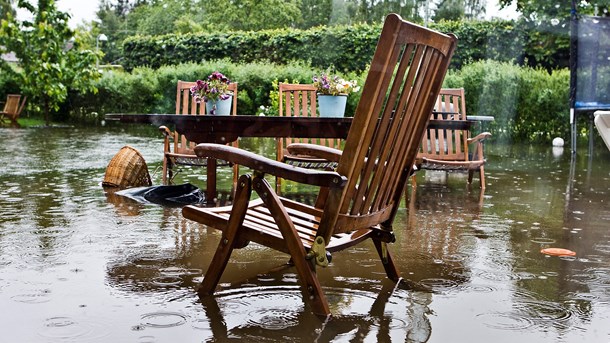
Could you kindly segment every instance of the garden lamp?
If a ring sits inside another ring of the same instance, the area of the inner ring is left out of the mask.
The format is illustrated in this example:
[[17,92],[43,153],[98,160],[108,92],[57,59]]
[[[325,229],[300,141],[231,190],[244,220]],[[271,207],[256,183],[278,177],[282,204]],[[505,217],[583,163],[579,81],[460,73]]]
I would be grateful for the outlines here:
[[[99,42],[101,41],[103,42],[108,41],[108,37],[104,34],[102,33],[96,37],[96,51],[99,51]],[[99,69],[99,58],[97,58],[96,61],[96,69]]]

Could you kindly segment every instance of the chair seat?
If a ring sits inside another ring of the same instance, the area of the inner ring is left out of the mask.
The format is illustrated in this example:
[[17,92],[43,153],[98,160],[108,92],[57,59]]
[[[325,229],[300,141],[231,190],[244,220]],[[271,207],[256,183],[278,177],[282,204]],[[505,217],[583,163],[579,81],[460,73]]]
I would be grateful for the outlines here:
[[485,164],[485,160],[469,161],[454,161],[438,160],[426,158],[423,158],[420,164],[417,165],[418,169],[435,170],[439,170],[443,171],[447,170],[457,171],[462,170],[466,171],[471,170],[477,170]]
[[[195,154],[191,155],[177,154],[168,153],[165,155],[173,160],[174,164],[192,166],[203,167],[207,166],[208,162],[208,158],[198,158]],[[232,164],[226,161],[222,160],[217,160],[217,166],[231,166]]]
[[[248,206],[240,235],[242,239],[273,247],[288,254],[290,254],[281,233],[269,210],[260,198],[250,202]],[[310,249],[316,237],[322,211],[313,207],[296,202],[281,196],[280,198],[297,230],[300,239],[305,249]],[[226,230],[231,212],[232,206],[219,207],[215,208],[188,206],[183,209],[183,214],[187,219],[191,219],[222,231]],[[358,243],[370,237],[374,230],[368,229],[363,229],[350,233],[334,234],[325,249],[330,252],[341,250]]]
[[325,159],[308,158],[306,157],[303,158],[291,156],[286,156],[285,154],[283,162],[293,166],[310,169],[333,170],[337,167],[338,163],[329,161]]

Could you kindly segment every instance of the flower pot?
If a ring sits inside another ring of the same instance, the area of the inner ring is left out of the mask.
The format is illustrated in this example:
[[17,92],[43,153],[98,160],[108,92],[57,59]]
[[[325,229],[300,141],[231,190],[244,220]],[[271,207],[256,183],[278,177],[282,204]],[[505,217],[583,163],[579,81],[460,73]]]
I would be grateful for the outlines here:
[[347,95],[338,95],[338,96],[318,94],[318,106],[320,117],[343,117],[345,112],[347,97]]
[[229,96],[229,98],[224,100],[220,100],[212,101],[210,100],[206,102],[206,113],[210,115],[228,115],[231,113],[232,97],[233,96]]

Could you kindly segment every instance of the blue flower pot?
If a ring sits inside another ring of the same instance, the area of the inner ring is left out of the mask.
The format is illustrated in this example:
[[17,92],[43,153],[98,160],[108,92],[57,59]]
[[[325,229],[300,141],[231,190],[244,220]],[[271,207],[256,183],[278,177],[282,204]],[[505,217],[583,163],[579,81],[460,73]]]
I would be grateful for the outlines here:
[[227,100],[208,101],[205,103],[206,107],[206,113],[210,115],[230,115],[231,111],[232,99],[231,95]]
[[345,112],[346,105],[347,99],[347,95],[338,95],[338,96],[318,94],[318,106],[320,117],[343,117]]

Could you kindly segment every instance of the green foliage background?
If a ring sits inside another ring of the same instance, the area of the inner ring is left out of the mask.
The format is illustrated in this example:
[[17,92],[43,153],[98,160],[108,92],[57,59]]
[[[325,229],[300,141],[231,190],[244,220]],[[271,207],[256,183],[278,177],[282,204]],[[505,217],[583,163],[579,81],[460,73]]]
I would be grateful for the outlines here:
[[[227,58],[233,62],[246,63],[261,61],[284,64],[300,61],[308,63],[317,68],[325,68],[331,65],[342,71],[365,71],[372,57],[381,28],[381,24],[359,24],[347,26],[317,27],[308,30],[290,29],[183,34],[173,34],[158,36],[134,36],[125,40],[123,65],[128,71],[141,65],[153,68],[187,62],[203,62]],[[456,34],[459,39],[457,49],[452,60],[452,67],[458,68],[476,61],[489,59],[516,63],[520,65],[539,66],[548,69],[561,68],[569,66],[569,37],[566,32],[539,32],[538,28],[522,21],[442,21],[430,24],[430,28],[443,32]]]
[[[459,70],[453,68],[447,75],[444,86],[449,88],[464,87],[466,93],[467,115],[491,115],[496,119],[483,127],[493,134],[493,140],[509,142],[523,141],[538,142],[548,142],[555,137],[569,137],[569,106],[568,102],[569,84],[569,73],[566,68],[551,73],[539,68],[522,67],[511,63],[487,60],[470,64]],[[280,65],[260,63],[237,64],[226,60],[201,64],[192,63],[162,67],[156,70],[149,68],[137,68],[132,72],[107,72],[96,85],[99,93],[75,94],[70,95],[70,111],[75,117],[86,118],[93,112],[100,112],[100,118],[106,113],[173,113],[175,105],[175,87],[178,80],[197,80],[205,77],[215,70],[221,71],[233,81],[238,83],[238,113],[254,115],[260,113],[263,105],[267,116],[276,112],[277,100],[277,82],[311,83],[311,77],[318,71],[304,64]],[[349,96],[346,114],[352,116],[360,96],[360,91]],[[360,85],[364,84],[366,73],[340,74],[349,79],[356,79]]]
[[[245,64],[238,64],[225,60],[221,60],[203,64],[189,63],[172,66],[166,66],[155,70],[147,67],[137,68],[130,73],[116,71],[104,73],[101,79],[96,85],[98,93],[87,93],[82,95],[75,93],[71,94],[68,110],[74,118],[89,119],[90,113],[95,112],[102,115],[106,113],[174,113],[175,109],[176,85],[178,80],[191,81],[205,78],[214,71],[220,71],[232,81],[238,83],[238,110],[240,114],[256,114],[261,111],[260,107],[272,107],[273,83],[288,81],[294,83],[311,83],[314,72],[320,72],[304,64],[278,65],[258,62]],[[358,95],[349,97],[346,113],[353,113],[359,97]],[[342,75],[348,78],[358,80],[359,84],[363,83],[362,74],[347,73]],[[271,108],[266,113],[273,113],[277,111]]]

